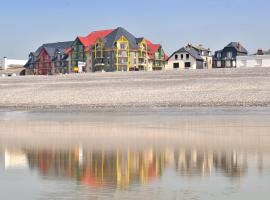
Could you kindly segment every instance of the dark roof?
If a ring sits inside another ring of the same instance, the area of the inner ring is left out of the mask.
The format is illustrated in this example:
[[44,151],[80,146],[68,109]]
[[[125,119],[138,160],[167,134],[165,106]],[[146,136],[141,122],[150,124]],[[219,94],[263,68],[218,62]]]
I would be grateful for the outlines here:
[[177,53],[181,53],[185,52],[189,54],[197,60],[203,61],[203,58],[199,55],[198,50],[197,52],[194,48],[190,47],[192,48],[187,47],[183,47],[181,48],[172,54],[169,58],[170,59],[173,55]]
[[130,48],[132,49],[136,49],[140,48],[138,46],[136,37],[134,36],[126,30],[124,28],[120,27],[116,29],[104,38],[105,48],[114,48],[115,46],[116,41],[122,36],[124,36],[129,42]]
[[261,49],[257,49],[259,50],[254,54],[252,55],[270,55],[270,49],[267,51]]
[[239,52],[244,53],[248,53],[248,51],[238,42],[233,42],[229,43],[226,47],[225,45],[225,48],[234,48]]
[[40,51],[41,51],[43,47],[47,47],[57,49],[67,49],[72,46],[72,45],[74,41],[66,41],[68,42],[64,42],[50,43],[44,44],[37,49],[36,52],[36,53],[40,53]]
[[143,37],[139,38],[136,38],[136,40],[137,44],[141,43],[144,39]]

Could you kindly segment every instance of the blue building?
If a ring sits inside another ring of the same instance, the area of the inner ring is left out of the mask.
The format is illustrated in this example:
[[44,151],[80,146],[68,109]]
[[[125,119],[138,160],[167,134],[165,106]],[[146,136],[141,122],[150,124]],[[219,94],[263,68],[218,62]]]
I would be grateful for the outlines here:
[[232,42],[226,46],[221,50],[220,51],[216,51],[213,57],[213,68],[235,68],[236,66],[236,57],[239,56],[244,56],[248,54],[248,51],[238,42]]

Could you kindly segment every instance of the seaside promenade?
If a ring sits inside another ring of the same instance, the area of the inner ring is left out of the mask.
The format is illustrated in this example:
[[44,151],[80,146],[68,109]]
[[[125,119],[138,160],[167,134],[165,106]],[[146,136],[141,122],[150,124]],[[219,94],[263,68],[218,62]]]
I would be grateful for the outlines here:
[[0,77],[0,108],[23,109],[41,109],[45,108],[58,109],[101,109],[105,108],[112,109],[121,109],[167,107],[194,107],[207,106],[211,107],[216,106],[270,106],[270,68],[252,68],[248,69],[224,69],[202,70],[176,71],[150,72],[130,72],[75,74],[52,76]]

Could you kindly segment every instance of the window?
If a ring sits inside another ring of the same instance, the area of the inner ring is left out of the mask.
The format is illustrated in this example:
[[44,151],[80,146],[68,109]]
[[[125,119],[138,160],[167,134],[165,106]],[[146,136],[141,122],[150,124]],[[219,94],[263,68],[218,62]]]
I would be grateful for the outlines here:
[[185,65],[185,69],[189,69],[191,67],[191,63],[190,62],[186,62]]
[[120,43],[120,49],[126,49],[126,44],[124,43]]
[[227,52],[227,56],[228,58],[232,58],[232,52]]
[[184,57],[182,53],[181,55],[181,59],[182,61]]
[[218,53],[217,54],[217,58],[221,58],[222,56],[220,52]]
[[256,60],[256,66],[262,66],[262,61],[263,60],[260,59]]
[[201,55],[204,56],[205,54],[205,52],[203,51],[201,51]]
[[174,63],[173,66],[174,69],[179,69],[179,63]]
[[83,46],[81,44],[79,47],[79,51],[83,51]]
[[110,57],[107,57],[107,65],[110,65]]
[[217,67],[221,67],[221,61],[217,61]]
[[175,60],[178,60],[178,55],[176,53],[175,58]]
[[186,54],[186,59],[189,60],[189,56],[190,58],[189,54]]

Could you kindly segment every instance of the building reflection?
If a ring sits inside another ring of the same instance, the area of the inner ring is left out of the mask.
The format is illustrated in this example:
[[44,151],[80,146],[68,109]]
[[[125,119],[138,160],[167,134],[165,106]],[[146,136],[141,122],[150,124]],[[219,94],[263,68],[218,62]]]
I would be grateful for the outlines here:
[[151,150],[147,151],[137,152],[129,150],[123,151],[118,150],[106,152],[104,151],[87,151],[77,147],[72,150],[68,151],[27,151],[27,156],[29,161],[29,165],[32,170],[37,169],[42,176],[65,177],[69,177],[75,179],[85,185],[99,186],[106,185],[121,187],[125,187],[133,183],[146,183],[155,178],[161,176],[166,164],[165,158],[163,153],[158,153]]
[[175,161],[175,166],[176,170],[180,172],[184,176],[207,176],[211,174],[213,170],[221,172],[227,176],[232,177],[240,177],[245,176],[248,167],[247,160],[247,155],[244,153],[237,153],[236,151],[220,153],[209,151],[202,151],[198,152],[195,148],[191,150],[183,150],[175,151],[174,155]]
[[[248,155],[252,160],[251,164],[255,160],[257,164],[255,167],[258,172],[262,174],[263,170],[270,169],[269,163],[264,161],[265,156],[259,153],[253,157],[244,152],[238,151],[216,151],[191,149],[167,150],[161,151],[160,149],[136,150],[126,149],[106,150],[90,150],[78,146],[65,150],[47,150],[25,149],[20,152],[18,157],[18,150],[13,155],[12,151],[8,151],[6,162],[12,160],[12,164],[17,163],[21,164],[24,157],[31,171],[38,171],[41,176],[56,179],[68,179],[75,180],[81,184],[90,186],[101,187],[127,187],[133,184],[146,184],[161,177],[166,169],[170,168],[174,169],[175,173],[183,177],[200,177],[211,176],[212,173],[218,173],[231,178],[240,178],[246,176],[248,171]],[[266,161],[270,160],[267,156]]]

